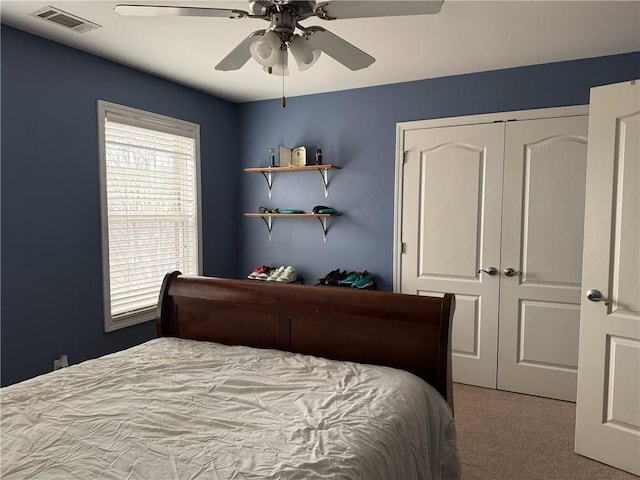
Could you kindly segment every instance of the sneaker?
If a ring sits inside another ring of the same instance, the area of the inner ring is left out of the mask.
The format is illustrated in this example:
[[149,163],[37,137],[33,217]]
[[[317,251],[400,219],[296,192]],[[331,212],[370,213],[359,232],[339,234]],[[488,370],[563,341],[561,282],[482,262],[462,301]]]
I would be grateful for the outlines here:
[[289,283],[294,282],[297,280],[297,273],[295,269],[291,266],[287,266],[282,272],[276,279],[276,281],[281,282]]
[[336,274],[329,277],[326,282],[326,285],[333,286],[338,286],[340,281],[345,279],[347,276],[347,272],[344,270],[341,271],[339,269]]
[[285,268],[284,266],[280,266],[272,271],[268,276],[265,281],[277,281],[277,278],[281,275]]
[[372,289],[374,286],[374,276],[370,273],[364,270],[360,275],[350,286],[353,287],[363,289]]
[[268,267],[264,266],[258,266],[249,274],[247,278],[252,279],[258,279],[260,275],[264,273]]
[[265,266],[264,270],[257,275],[256,279],[259,280],[266,281],[268,278],[276,269],[275,267],[267,266]]
[[350,286],[356,281],[360,274],[359,273],[354,271],[355,272],[350,272],[346,277],[341,280],[338,281],[338,285],[343,286]]
[[315,285],[326,285],[329,283],[327,283],[329,279],[334,277],[338,274],[340,273],[340,269],[337,269],[330,272],[324,277],[320,279],[318,279]]

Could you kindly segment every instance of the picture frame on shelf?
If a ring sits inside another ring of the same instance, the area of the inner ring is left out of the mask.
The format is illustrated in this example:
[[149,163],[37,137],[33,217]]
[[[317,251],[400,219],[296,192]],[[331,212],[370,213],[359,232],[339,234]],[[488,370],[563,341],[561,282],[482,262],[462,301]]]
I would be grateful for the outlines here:
[[292,165],[292,149],[284,146],[280,145],[278,149],[278,156],[276,164],[280,167],[288,167]]

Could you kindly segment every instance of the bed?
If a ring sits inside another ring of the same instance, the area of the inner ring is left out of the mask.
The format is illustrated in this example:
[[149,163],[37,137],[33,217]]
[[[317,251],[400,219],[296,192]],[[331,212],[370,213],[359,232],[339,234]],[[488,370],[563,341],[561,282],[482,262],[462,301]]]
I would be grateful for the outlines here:
[[149,342],[2,388],[0,476],[4,479],[232,479],[449,480],[460,479],[460,463],[456,446],[450,364],[450,332],[455,300],[453,296],[431,297],[335,287],[318,287],[205,277],[187,277],[175,272],[166,275],[160,293],[156,325],[158,337]]

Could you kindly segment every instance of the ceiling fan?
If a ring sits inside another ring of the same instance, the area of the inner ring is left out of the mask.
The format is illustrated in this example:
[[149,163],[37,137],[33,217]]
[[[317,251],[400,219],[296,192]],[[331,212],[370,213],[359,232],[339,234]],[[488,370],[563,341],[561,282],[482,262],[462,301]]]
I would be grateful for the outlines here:
[[300,71],[308,69],[317,61],[322,51],[353,71],[365,68],[375,62],[374,58],[340,37],[319,26],[304,26],[299,23],[313,16],[326,21],[342,19],[433,14],[439,12],[444,0],[340,0],[326,1],[304,0],[249,0],[249,11],[221,8],[134,4],[120,4],[114,8],[118,14],[132,16],[154,16],[158,15],[200,17],[216,17],[236,19],[249,18],[263,19],[271,23],[265,30],[255,30],[218,63],[215,68],[224,71],[240,69],[252,57],[269,73],[283,76],[288,74],[288,60],[287,50],[290,49]]

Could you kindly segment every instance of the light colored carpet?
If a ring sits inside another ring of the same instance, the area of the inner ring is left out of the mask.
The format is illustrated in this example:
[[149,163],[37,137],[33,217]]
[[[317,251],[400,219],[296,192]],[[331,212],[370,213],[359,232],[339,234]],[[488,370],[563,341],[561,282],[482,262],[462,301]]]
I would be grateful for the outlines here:
[[543,398],[458,384],[454,384],[454,403],[458,445],[462,462],[463,480],[638,480],[638,477],[581,456],[574,452],[575,404]]

